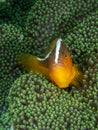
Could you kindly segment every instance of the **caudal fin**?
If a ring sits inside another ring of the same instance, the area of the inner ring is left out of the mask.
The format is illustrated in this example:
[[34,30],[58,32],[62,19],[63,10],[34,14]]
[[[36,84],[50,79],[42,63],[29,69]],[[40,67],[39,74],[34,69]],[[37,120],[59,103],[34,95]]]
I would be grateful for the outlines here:
[[[33,56],[29,54],[25,54],[23,53],[18,55],[17,54],[17,59],[18,63],[25,67],[27,69],[25,70],[31,71],[29,70],[33,70],[35,65],[34,65],[36,61],[36,58]],[[32,66],[33,64],[33,68]],[[36,64],[37,64],[37,63],[36,62]]]
[[26,69],[26,70],[40,73],[47,75],[48,73],[48,69],[44,66],[43,65],[37,58],[37,57],[30,54],[26,54],[22,53],[24,54],[19,54],[17,57],[17,59],[18,63],[25,67]]

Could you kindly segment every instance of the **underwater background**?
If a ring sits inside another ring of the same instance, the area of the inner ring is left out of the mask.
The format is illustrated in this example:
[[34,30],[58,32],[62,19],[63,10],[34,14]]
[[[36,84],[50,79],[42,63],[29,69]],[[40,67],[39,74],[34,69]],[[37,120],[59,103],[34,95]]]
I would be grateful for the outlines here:
[[[0,0],[0,130],[98,130],[98,1],[96,0]],[[83,85],[79,87],[71,86],[66,89],[61,89],[51,82],[46,79],[46,77],[38,73],[28,72],[20,65],[17,62],[16,56],[20,53],[26,53],[35,55],[41,57],[43,57],[44,52],[46,51],[53,40],[58,37],[62,37],[64,43],[70,52],[74,63],[80,66],[84,74]]]

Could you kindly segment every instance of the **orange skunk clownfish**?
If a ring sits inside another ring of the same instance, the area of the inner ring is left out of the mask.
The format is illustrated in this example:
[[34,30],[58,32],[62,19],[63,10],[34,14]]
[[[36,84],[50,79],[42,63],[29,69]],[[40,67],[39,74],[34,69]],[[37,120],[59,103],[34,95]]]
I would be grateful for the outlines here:
[[18,63],[23,65],[27,70],[32,70],[33,72],[37,72],[45,75],[52,81],[60,88],[65,88],[69,86],[69,84],[72,84],[76,86],[79,86],[80,83],[82,83],[82,79],[83,75],[81,71],[72,63],[72,60],[70,54],[65,46],[62,42],[62,40],[63,39],[59,38],[53,41],[51,45],[51,48],[48,53],[44,58],[40,58],[29,54],[22,54],[18,55]]

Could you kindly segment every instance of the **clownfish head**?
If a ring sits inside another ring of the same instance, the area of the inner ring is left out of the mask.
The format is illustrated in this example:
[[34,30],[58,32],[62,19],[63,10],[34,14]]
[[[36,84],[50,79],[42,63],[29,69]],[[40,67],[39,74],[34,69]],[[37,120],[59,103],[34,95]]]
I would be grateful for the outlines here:
[[68,67],[69,66],[67,65],[72,66],[72,60],[70,54],[67,49],[65,45],[62,43],[62,39],[60,38],[55,41],[56,42],[55,46],[50,55],[49,60],[49,64],[50,62],[49,66],[51,69],[51,65],[55,65],[58,66],[56,65],[64,66]]
[[71,57],[66,47],[62,42],[62,40],[60,37],[56,42],[55,46],[52,52],[51,53],[49,60],[49,75],[50,79],[56,83],[59,88],[64,88],[68,87],[70,83],[71,83],[75,76],[74,68],[73,66]]

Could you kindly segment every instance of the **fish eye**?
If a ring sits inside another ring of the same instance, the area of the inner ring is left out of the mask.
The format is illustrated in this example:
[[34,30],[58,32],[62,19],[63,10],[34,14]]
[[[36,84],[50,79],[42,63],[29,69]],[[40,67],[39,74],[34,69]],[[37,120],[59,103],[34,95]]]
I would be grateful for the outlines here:
[[65,58],[67,56],[63,50],[61,53],[64,57]]

